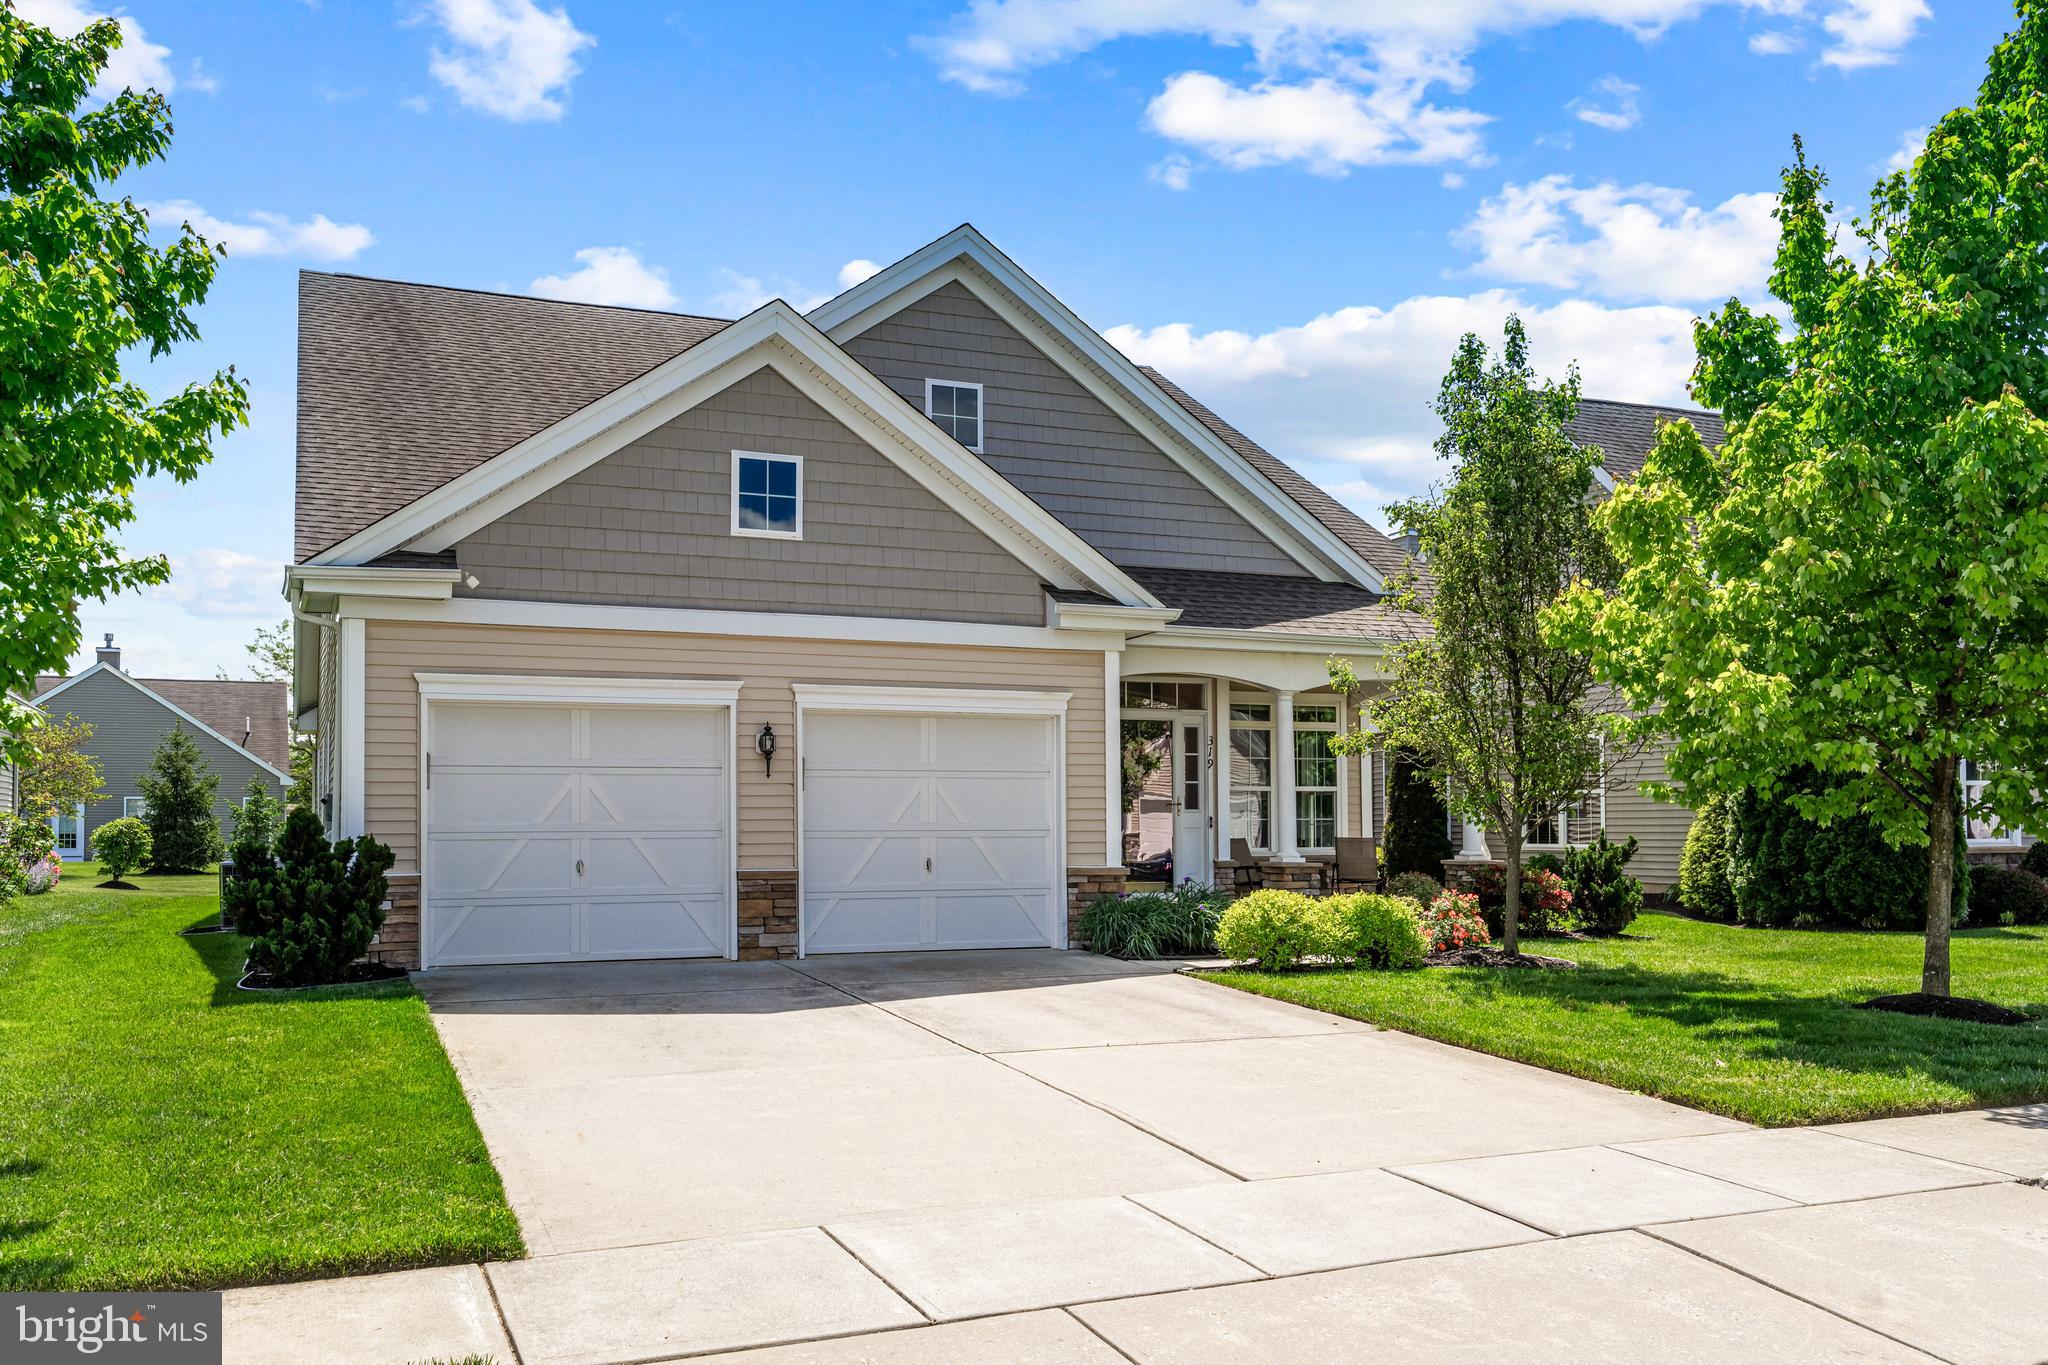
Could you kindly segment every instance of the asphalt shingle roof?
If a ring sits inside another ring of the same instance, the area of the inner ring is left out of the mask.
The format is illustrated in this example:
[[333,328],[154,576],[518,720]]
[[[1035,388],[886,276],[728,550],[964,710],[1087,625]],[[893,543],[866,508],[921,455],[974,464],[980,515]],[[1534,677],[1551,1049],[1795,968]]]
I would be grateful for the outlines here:
[[[291,731],[287,708],[287,686],[284,682],[202,679],[162,679],[137,677],[132,680],[282,771],[289,772]],[[37,699],[68,678],[64,674],[40,674],[34,687]],[[56,703],[61,713],[65,698],[59,698]]]
[[1302,577],[1154,568],[1133,568],[1126,571],[1164,604],[1183,609],[1177,627],[1339,636],[1396,641],[1426,637],[1430,628],[1421,616],[1387,605],[1380,597],[1357,586]]
[[304,271],[299,284],[299,366],[295,557],[303,562],[681,353],[728,325],[726,320]]
[[1704,410],[1581,398],[1577,419],[1567,429],[1582,444],[1599,446],[1605,455],[1604,468],[1615,478],[1631,478],[1640,473],[1648,452],[1655,446],[1658,425],[1682,418],[1690,420],[1707,446],[1717,446],[1725,442],[1725,430],[1720,414]]

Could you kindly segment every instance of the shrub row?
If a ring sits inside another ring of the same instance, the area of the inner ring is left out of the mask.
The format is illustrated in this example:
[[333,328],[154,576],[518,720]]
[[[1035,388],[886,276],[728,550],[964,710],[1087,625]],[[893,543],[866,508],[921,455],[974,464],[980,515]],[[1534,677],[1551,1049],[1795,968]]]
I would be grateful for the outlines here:
[[1093,951],[1116,958],[1137,959],[1213,954],[1218,921],[1231,897],[1228,891],[1187,880],[1170,890],[1100,896],[1084,910],[1077,923],[1078,933]]
[[1215,936],[1221,954],[1266,970],[1282,970],[1315,959],[1386,969],[1418,966],[1427,948],[1415,904],[1405,898],[1361,893],[1314,898],[1295,892],[1264,888],[1237,900],[1222,912]]

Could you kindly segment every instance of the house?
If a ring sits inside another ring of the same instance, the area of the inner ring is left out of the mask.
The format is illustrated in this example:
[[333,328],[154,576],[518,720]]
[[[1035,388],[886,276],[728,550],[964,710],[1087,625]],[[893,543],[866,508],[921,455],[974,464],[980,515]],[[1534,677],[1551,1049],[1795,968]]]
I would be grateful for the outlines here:
[[39,679],[34,704],[52,719],[72,715],[94,727],[88,751],[101,767],[106,798],[57,815],[52,821],[59,855],[68,861],[88,857],[92,832],[111,819],[145,814],[145,804],[137,783],[166,734],[181,727],[193,736],[207,765],[220,779],[215,810],[225,833],[232,830],[232,811],[241,805],[251,779],[265,778],[280,801],[289,782],[290,730],[284,682],[135,678],[122,669],[122,654],[109,633],[96,653],[95,664],[68,678],[49,674]]
[[[1204,877],[1243,840],[1268,885],[1316,885],[1339,836],[1373,836],[1384,814],[1384,762],[1327,747],[1356,717],[1328,684],[1327,659],[1343,656],[1368,683],[1384,682],[1388,647],[1427,628],[1383,599],[1407,552],[1163,376],[1134,364],[971,227],[961,227],[805,314],[778,299],[735,321],[317,273],[301,275],[295,560],[286,583],[296,617],[300,726],[319,732],[315,798],[334,833],[372,835],[395,850],[391,911],[375,954],[406,965],[1066,945],[1073,914],[1126,877],[1120,751],[1127,725],[1163,738],[1171,794],[1163,829],[1178,875]],[[1617,794],[1608,817],[1637,813]]]

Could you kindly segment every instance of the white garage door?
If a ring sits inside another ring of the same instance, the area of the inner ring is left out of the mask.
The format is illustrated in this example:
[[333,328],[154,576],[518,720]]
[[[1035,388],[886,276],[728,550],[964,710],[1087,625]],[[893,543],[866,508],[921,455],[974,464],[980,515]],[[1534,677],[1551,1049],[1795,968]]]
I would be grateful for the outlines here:
[[728,713],[722,708],[435,703],[430,711],[427,882],[422,928],[428,965],[722,955],[728,950],[731,874]]
[[901,949],[1050,946],[1065,885],[1058,862],[1058,725],[1048,716],[806,712],[803,724],[804,927],[806,952],[884,951]]

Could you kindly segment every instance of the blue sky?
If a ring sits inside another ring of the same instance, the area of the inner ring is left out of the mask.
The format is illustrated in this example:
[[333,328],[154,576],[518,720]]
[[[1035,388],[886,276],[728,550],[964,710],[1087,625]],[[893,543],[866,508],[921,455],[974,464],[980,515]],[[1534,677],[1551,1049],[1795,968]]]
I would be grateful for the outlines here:
[[1458,335],[1521,310],[1546,368],[1579,362],[1589,395],[1683,403],[1691,319],[1731,293],[1759,297],[1772,243],[1768,197],[1795,131],[1832,176],[1845,214],[1920,128],[1970,96],[2011,10],[1989,0],[967,0],[833,5],[490,0],[15,0],[25,15],[66,29],[113,11],[131,34],[116,76],[169,89],[178,133],[171,158],[119,187],[171,224],[186,218],[230,247],[194,344],[139,375],[158,390],[231,362],[253,385],[254,417],[194,485],[145,487],[130,546],[174,558],[170,587],[83,610],[87,640],[114,630],[144,676],[240,671],[243,640],[283,612],[276,593],[290,544],[296,272],[305,267],[734,316],[777,294],[803,305],[969,219],[1127,351],[1162,369],[1377,522],[1380,505],[1435,478],[1426,405]]

